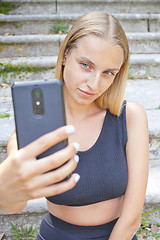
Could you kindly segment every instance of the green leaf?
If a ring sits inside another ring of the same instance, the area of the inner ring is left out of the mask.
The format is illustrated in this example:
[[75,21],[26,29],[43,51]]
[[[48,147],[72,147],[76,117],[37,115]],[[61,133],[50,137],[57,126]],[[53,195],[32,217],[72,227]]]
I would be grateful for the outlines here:
[[160,208],[157,209],[153,210],[152,210],[148,212],[144,212],[142,215],[142,217],[146,215],[148,215],[155,212],[160,211]]
[[40,228],[33,229],[33,226],[30,226],[29,229],[25,228],[24,229],[21,225],[19,230],[16,230],[12,222],[11,225],[11,229],[13,233],[13,235],[12,240],[31,240],[35,239],[36,236],[38,232],[37,230]]
[[160,233],[156,234],[151,235],[154,237],[156,237],[160,236]]
[[30,232],[32,232],[33,228],[34,227],[30,226],[29,231]]

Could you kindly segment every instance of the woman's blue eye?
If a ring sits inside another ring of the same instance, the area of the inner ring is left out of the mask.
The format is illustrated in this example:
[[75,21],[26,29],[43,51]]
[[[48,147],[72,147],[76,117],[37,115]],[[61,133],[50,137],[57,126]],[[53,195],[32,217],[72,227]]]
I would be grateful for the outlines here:
[[85,68],[89,68],[89,65],[85,63],[81,63],[81,65]]
[[109,76],[110,75],[115,75],[113,73],[109,71],[105,71],[104,73]]

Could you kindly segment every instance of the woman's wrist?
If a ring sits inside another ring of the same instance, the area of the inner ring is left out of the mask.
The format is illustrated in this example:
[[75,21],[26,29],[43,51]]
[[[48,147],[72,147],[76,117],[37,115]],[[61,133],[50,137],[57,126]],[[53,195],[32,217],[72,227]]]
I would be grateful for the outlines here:
[[9,203],[7,204],[0,202],[0,211],[5,212],[3,213],[14,214],[20,212],[26,207],[27,203],[27,202],[18,203],[10,204]]
[[118,220],[114,227],[110,236],[109,240],[115,240],[119,239],[124,240],[132,240],[132,239],[136,233],[139,227],[140,226],[135,223],[136,224],[128,224],[124,221],[125,222],[121,221],[121,222]]

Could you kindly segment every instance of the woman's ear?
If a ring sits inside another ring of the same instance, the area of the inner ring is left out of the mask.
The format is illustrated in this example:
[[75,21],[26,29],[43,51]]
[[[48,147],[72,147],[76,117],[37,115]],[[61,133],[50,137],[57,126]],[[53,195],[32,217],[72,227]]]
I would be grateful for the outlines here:
[[69,52],[69,48],[65,49],[63,58],[62,65],[64,65],[65,66],[67,58],[67,56]]
[[67,56],[65,55],[67,54],[64,54],[62,64],[63,65],[65,66]]

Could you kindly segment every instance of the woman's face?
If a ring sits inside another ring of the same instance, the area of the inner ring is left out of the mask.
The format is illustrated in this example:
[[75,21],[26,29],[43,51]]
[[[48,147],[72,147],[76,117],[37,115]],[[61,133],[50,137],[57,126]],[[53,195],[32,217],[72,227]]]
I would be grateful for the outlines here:
[[64,70],[63,74],[64,82],[65,95],[68,100],[76,101],[76,103],[82,104],[86,105],[92,103],[110,87],[123,62],[123,51],[121,47],[117,45],[112,45],[108,40],[92,35],[88,35],[81,38],[77,41],[77,47],[70,50],[64,59]]

